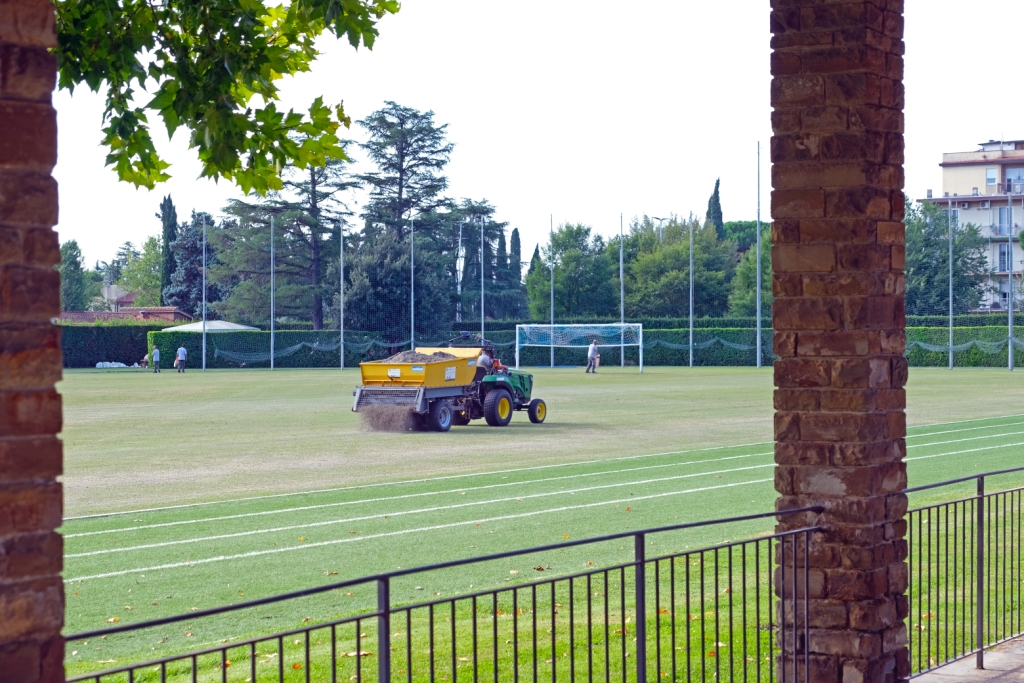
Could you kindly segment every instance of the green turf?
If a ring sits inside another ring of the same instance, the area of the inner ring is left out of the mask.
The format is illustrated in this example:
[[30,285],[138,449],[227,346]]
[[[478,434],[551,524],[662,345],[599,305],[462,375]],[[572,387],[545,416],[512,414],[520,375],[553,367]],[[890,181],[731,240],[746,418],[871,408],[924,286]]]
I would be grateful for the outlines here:
[[[549,422],[538,427],[519,414],[504,431],[477,424],[443,433],[378,434],[364,431],[350,409],[356,374],[331,371],[230,371],[202,373],[69,372],[61,387],[66,409],[66,561],[68,633],[185,612],[394,569],[636,529],[770,510],[773,504],[770,370],[649,368],[644,375],[615,368],[587,377],[581,371],[537,370],[537,394],[549,403]],[[1024,417],[1013,417],[1017,377],[996,370],[914,370],[909,387],[909,473],[912,486],[1020,464]],[[70,671],[98,668],[113,659],[209,645],[222,639],[297,627],[305,615],[315,622],[371,608],[373,586],[312,598],[263,613],[256,628],[251,615],[228,615],[196,625],[165,627],[161,635],[68,645]],[[549,567],[557,575],[632,559],[632,542],[619,541],[396,581],[391,591],[396,603],[450,596],[537,579],[533,566]],[[686,550],[766,532],[770,521],[652,537],[648,553]],[[915,504],[967,491],[959,487],[914,497]],[[1012,485],[1020,479],[1008,477],[993,485]]]

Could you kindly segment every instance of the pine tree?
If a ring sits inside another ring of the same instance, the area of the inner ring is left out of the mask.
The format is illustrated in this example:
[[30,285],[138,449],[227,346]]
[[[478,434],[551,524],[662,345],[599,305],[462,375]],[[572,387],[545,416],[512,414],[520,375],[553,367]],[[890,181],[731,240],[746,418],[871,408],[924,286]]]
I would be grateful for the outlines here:
[[[202,317],[203,281],[203,240],[202,229],[204,218],[208,230],[214,227],[214,222],[209,214],[193,211],[191,223],[182,223],[178,229],[178,236],[172,248],[176,263],[171,283],[163,293],[163,297],[168,305],[175,306],[197,319]],[[207,283],[207,302],[212,303],[220,300],[220,287]],[[208,267],[215,265],[217,261],[214,250],[207,244],[206,262]]]
[[714,225],[719,241],[724,241],[726,236],[720,199],[720,179],[716,179],[714,191],[709,199],[706,217],[706,222]]
[[507,250],[507,244],[504,229],[499,232],[495,261],[495,280],[502,289],[510,287],[509,260]]
[[155,214],[162,224],[162,241],[160,290],[162,303],[167,303],[163,298],[162,292],[171,284],[171,277],[174,271],[176,264],[174,256],[171,250],[171,246],[177,238],[177,218],[176,209],[169,194],[161,201],[159,213]]

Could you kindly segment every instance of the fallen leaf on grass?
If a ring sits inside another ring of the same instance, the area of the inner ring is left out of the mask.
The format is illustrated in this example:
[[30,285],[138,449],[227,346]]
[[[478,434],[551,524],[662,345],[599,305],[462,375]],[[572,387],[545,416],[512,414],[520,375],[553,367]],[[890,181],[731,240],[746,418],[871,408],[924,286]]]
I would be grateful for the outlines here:
[[193,636],[193,633],[188,631],[186,631],[185,634],[186,637],[190,637]]
[[301,664],[296,662],[297,663],[293,663],[292,667],[294,670],[298,670],[302,669],[302,665]]
[[119,617],[115,616],[106,620],[108,624],[109,623],[115,623],[119,621]]
[[537,565],[539,566],[534,567],[535,571],[541,571],[541,572],[545,570],[543,566]]
[[305,538],[302,536],[301,535],[298,539],[301,543],[301,541],[305,541]]
[[197,607],[190,607],[190,611],[195,612],[193,611],[198,611],[199,608]]
[[516,570],[510,570],[510,572],[509,573],[513,575],[518,575],[520,571]]
[[337,575],[338,573],[339,572],[335,572],[325,571],[325,575]]
[[569,537],[569,535],[567,534],[563,534],[563,539],[568,539]]
[[626,507],[625,510],[626,512],[630,512],[631,510],[631,508],[630,507]]
[[238,596],[243,596],[244,594],[245,593],[241,590],[238,590],[237,592]]
[[459,657],[458,660],[461,661],[466,662],[470,661],[469,658],[465,657]]
[[659,614],[668,614],[669,612],[669,610],[665,608],[660,608],[659,610]]
[[74,656],[78,654],[78,651],[76,650],[74,651],[72,651],[71,655]]
[[302,623],[306,623],[310,621],[310,619],[311,618],[307,617],[302,620]]

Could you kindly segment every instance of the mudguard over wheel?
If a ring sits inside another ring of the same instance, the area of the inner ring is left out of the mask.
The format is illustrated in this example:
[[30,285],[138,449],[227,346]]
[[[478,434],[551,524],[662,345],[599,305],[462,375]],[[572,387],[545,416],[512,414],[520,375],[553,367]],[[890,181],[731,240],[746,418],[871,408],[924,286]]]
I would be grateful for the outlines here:
[[533,399],[529,405],[528,410],[528,415],[531,422],[535,424],[543,423],[546,418],[546,403],[541,399]]
[[501,389],[494,389],[486,395],[483,407],[484,417],[489,426],[507,426],[511,420],[513,410],[513,406],[511,396],[508,391]]
[[429,430],[440,432],[448,432],[452,425],[454,413],[449,402],[442,400],[438,400],[431,403],[426,418],[426,425]]

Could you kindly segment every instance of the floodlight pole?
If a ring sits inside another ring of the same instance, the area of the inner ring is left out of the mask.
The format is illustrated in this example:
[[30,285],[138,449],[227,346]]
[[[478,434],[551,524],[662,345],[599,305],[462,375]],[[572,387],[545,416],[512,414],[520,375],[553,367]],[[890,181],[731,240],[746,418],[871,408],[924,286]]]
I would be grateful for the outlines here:
[[550,238],[550,268],[551,272],[550,289],[550,329],[549,333],[550,347],[550,366],[553,370],[554,364],[554,322],[555,318],[554,313],[554,256],[553,233],[553,214],[551,214],[549,230]]
[[947,200],[948,247],[948,266],[949,274],[948,293],[949,297],[948,308],[949,329],[948,334],[949,339],[948,343],[949,347],[948,356],[948,369],[952,370],[954,366],[954,334],[953,330],[954,322],[954,301],[953,272],[954,226],[952,217],[951,200]]
[[623,219],[623,214],[620,212],[620,261],[619,265],[620,287],[620,367],[624,369],[624,286],[624,242]]
[[411,224],[410,239],[410,334],[410,349],[415,352],[415,332],[414,328],[415,322],[414,274],[414,217],[409,220]]
[[480,221],[480,257],[481,297],[480,316],[481,331],[480,335],[482,344],[485,336],[485,312],[484,308],[485,304],[484,273],[484,228],[487,220],[481,216]]
[[207,246],[206,223],[206,218],[204,213],[203,218],[203,266],[202,289],[202,342],[203,346],[202,353],[202,371],[205,372],[206,368],[206,338],[207,332],[206,328],[207,288]]
[[[459,238],[458,247],[456,255],[456,265],[457,295],[458,293],[456,312],[456,321],[462,323],[462,285],[463,269],[465,260],[462,254],[462,244],[463,228],[465,221],[459,222]],[[463,260],[463,266],[460,266],[459,262],[460,256]]]
[[275,231],[275,218],[272,214],[270,228],[270,335],[270,369],[274,371],[275,361],[275,287],[275,239],[274,235]]
[[760,369],[763,365],[762,348],[762,283],[761,260],[761,222],[760,218],[761,200],[761,192],[760,181],[761,177],[760,144],[758,140],[757,147],[757,202],[756,267],[756,340],[756,367]]
[[694,362],[693,356],[694,348],[693,337],[694,297],[694,275],[693,271],[694,267],[693,242],[693,219],[691,215],[689,230],[689,355],[689,367],[693,368]]
[[338,224],[338,267],[341,273],[338,279],[338,327],[341,332],[338,350],[340,357],[341,370],[345,370],[345,229],[340,221]]
[[1007,219],[1009,228],[1008,241],[1008,265],[1009,271],[1008,304],[1008,370],[1014,371],[1014,350],[1013,346],[1014,336],[1014,303],[1013,280],[1014,273],[1013,262],[1013,224],[1011,188],[1008,182],[1006,190],[1008,201],[1008,214]]

